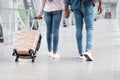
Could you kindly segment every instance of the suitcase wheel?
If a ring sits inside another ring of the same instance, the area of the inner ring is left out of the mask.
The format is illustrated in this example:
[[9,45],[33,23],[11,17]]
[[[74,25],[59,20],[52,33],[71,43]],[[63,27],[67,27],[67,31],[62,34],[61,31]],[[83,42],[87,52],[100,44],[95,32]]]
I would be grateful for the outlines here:
[[14,48],[12,56],[16,56],[15,55],[17,52],[16,48],[15,50]]
[[35,59],[32,59],[32,62],[35,62]]
[[18,62],[18,58],[17,59],[16,57],[15,62]]
[[13,52],[12,56],[15,56],[15,53]]

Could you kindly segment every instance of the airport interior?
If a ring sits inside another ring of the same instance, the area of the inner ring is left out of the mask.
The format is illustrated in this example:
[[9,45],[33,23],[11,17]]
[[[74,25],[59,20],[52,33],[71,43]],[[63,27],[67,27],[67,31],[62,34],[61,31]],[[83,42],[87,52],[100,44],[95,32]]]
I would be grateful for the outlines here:
[[[64,10],[60,25],[59,40],[59,46],[58,53],[60,54],[60,58],[56,59],[54,59],[48,56],[48,53],[46,39],[46,25],[44,20],[44,16],[42,20],[36,20],[33,18],[39,14],[40,0],[0,0],[0,79],[3,80],[120,80],[120,0],[102,0],[102,2],[103,10],[101,14],[98,14],[97,11],[98,2],[96,2],[96,6],[94,8],[94,19],[93,42],[92,55],[94,59],[93,61],[82,61],[77,57],[79,56],[75,35],[76,30],[75,23],[74,15],[72,11],[71,12],[70,16],[68,19],[64,18]],[[31,59],[23,59],[19,58],[19,61],[17,61],[15,56],[13,56],[13,45],[17,39],[18,36],[21,31],[25,29],[31,29],[32,26],[39,31],[42,36],[42,37],[39,50],[36,53],[36,57],[34,62],[31,61]],[[86,33],[84,27],[83,32],[83,45],[85,45]]]

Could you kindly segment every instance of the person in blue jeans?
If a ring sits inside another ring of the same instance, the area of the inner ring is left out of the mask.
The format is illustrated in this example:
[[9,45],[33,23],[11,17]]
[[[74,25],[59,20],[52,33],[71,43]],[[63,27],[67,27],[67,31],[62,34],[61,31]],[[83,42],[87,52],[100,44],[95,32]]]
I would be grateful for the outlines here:
[[[93,58],[91,54],[92,45],[93,31],[93,26],[94,16],[94,12],[95,0],[65,0],[65,17],[68,18],[70,14],[69,6],[70,4],[70,7],[73,12],[75,17],[76,27],[76,37],[77,43],[79,54],[79,58],[82,60],[93,61]],[[83,25],[83,21],[85,22],[86,36],[86,47],[85,51],[83,51],[82,40],[82,35]],[[100,14],[102,11],[102,0],[98,0],[99,5],[98,6],[98,13]]]
[[37,19],[41,19],[44,12],[44,17],[46,25],[47,33],[46,32],[47,44],[48,48],[49,56],[53,58],[58,58],[61,56],[57,53],[58,49],[59,35],[59,31],[62,14],[62,10],[64,9],[64,1],[62,0],[41,0],[40,8],[40,12],[38,16],[37,15]]

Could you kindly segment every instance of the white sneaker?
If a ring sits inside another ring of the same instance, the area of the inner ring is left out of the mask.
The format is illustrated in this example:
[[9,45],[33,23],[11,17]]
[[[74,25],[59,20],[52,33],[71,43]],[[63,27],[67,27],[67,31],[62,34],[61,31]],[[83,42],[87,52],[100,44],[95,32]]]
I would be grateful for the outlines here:
[[53,54],[52,58],[55,59],[56,58],[60,58],[60,56],[57,52],[56,54]]
[[53,52],[49,52],[48,56],[51,57],[53,57]]
[[85,56],[79,56],[79,59],[83,61],[87,60],[86,59]]
[[93,61],[93,58],[90,52],[85,52],[84,55],[85,56],[87,61]]

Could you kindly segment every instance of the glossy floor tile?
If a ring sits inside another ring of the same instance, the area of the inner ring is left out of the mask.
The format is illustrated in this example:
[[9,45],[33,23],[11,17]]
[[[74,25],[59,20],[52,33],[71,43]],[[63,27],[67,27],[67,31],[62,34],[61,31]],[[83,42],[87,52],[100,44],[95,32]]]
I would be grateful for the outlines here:
[[[10,45],[0,45],[0,79],[5,80],[119,80],[120,78],[120,27],[118,24],[117,26],[116,20],[105,20],[103,19],[96,22],[95,21],[94,29],[93,48],[92,52],[94,60],[95,61],[90,62],[84,61],[80,61],[80,59],[78,57],[79,54],[78,53],[76,41],[75,36],[75,26],[70,26],[66,28],[61,27],[60,32],[59,44],[59,48],[58,53],[62,56],[58,59],[53,59],[49,57],[48,56],[47,48],[46,43],[46,38],[44,33],[42,32],[43,34],[41,46],[38,52],[37,53],[37,57],[35,61],[35,63],[31,63],[31,60],[27,60],[19,59],[19,63],[15,63],[14,59],[16,58],[12,56],[12,46]],[[85,45],[85,31],[83,31],[83,45]]]

